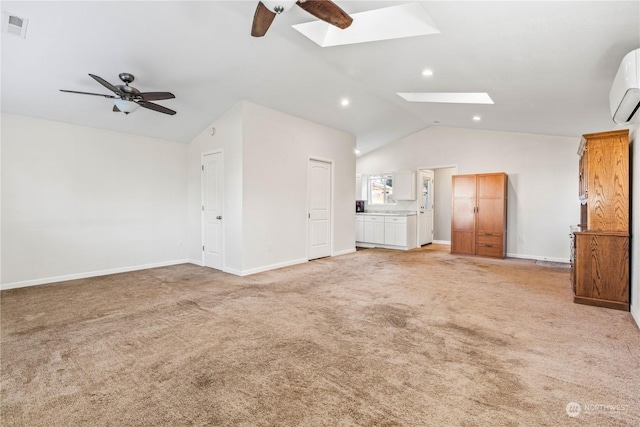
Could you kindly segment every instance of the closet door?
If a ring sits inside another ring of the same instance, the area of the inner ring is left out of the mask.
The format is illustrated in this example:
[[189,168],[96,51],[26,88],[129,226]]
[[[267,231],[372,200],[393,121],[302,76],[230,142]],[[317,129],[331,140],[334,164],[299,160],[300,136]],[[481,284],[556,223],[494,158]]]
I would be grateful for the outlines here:
[[477,202],[476,235],[476,254],[485,256],[504,257],[506,232],[506,175],[502,173],[496,174],[482,174],[477,176]]
[[452,177],[452,212],[451,235],[451,252],[462,254],[474,254],[476,245],[475,241],[476,181],[476,175],[456,175]]

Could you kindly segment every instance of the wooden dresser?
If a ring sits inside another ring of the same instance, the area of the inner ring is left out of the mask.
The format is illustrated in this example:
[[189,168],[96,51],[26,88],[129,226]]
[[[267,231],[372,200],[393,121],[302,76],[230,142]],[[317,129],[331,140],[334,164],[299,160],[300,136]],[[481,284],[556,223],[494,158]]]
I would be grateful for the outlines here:
[[572,254],[572,271],[571,276],[574,295],[574,302],[629,311],[630,261],[630,246],[629,223],[630,214],[629,191],[629,160],[630,156],[628,130],[623,130],[583,135],[579,149],[579,198],[581,203],[579,231],[574,231]]
[[452,215],[451,238],[451,253],[468,254],[504,258],[506,253],[507,188],[508,176],[504,173],[489,173],[482,174],[456,175],[452,177]]

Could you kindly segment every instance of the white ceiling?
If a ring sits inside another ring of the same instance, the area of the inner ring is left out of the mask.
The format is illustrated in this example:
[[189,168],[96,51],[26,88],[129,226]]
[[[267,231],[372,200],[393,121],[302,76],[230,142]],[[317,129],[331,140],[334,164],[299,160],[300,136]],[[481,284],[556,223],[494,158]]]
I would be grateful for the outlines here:
[[[264,38],[252,38],[249,31],[257,1],[200,1],[58,2],[2,1],[2,10],[29,19],[26,40],[2,33],[1,103],[2,113],[17,114],[183,142],[189,141],[240,100],[246,100],[355,134],[358,147],[365,152],[425,128],[435,125],[569,136],[615,128],[609,113],[608,93],[622,56],[640,46],[640,1],[593,1],[421,2],[441,33],[404,39],[322,48],[290,26],[315,19],[297,6],[277,17]],[[120,71],[136,75],[133,85],[142,91],[172,91],[177,99],[156,102],[178,112],[174,117],[143,109],[129,115],[112,113],[110,99],[63,93],[59,89],[109,93],[87,74],[96,74],[117,85]],[[440,92],[487,92],[496,105],[423,104],[406,102],[396,92]],[[404,1],[336,1],[348,14],[410,2]],[[433,77],[420,75],[424,68],[433,69]],[[352,102],[346,109],[340,105],[343,96]],[[474,114],[483,117],[480,122],[471,121]]]

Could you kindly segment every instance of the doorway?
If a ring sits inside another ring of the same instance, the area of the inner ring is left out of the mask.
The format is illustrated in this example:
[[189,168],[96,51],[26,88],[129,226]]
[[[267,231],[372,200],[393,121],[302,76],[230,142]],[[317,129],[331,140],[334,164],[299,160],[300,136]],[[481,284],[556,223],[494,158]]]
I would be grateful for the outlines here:
[[[433,172],[432,184],[430,195],[432,220],[431,230],[432,234],[431,242],[438,244],[450,244],[451,226],[451,184],[452,176],[457,173],[457,166],[437,166],[433,167],[424,167],[418,168],[417,180],[418,198],[418,215],[421,215],[422,207],[425,205],[422,172]],[[426,232],[429,233],[429,225],[423,226],[420,221],[421,217],[418,217],[418,234],[417,236],[420,246],[424,245],[422,232],[426,227]]]
[[434,192],[435,188],[434,181],[434,172],[431,170],[419,170],[420,186],[419,185],[420,197],[418,214],[419,246],[422,246],[433,242],[434,230]]
[[221,150],[202,155],[202,227],[203,233],[202,237],[203,265],[209,267],[220,270],[223,270],[223,181],[223,159]]
[[332,189],[332,166],[331,162],[310,159],[308,167],[308,260],[331,256],[331,237],[332,227],[331,223],[332,213],[331,197]]

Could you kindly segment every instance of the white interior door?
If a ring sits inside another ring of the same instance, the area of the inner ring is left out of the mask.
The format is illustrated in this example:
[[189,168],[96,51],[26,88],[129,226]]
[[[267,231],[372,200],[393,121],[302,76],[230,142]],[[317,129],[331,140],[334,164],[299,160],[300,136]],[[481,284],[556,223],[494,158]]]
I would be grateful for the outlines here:
[[331,193],[332,167],[331,163],[315,160],[309,160],[308,180],[309,184],[308,194],[308,260],[330,256],[331,254]]
[[222,216],[223,212],[222,173],[222,152],[218,152],[209,154],[203,156],[202,171],[203,203],[203,262],[205,266],[217,269],[223,269],[223,237]]
[[434,226],[434,172],[431,170],[420,170],[420,177],[421,185],[419,186],[421,193],[420,192],[419,217],[419,242],[420,246],[431,243],[433,242]]

